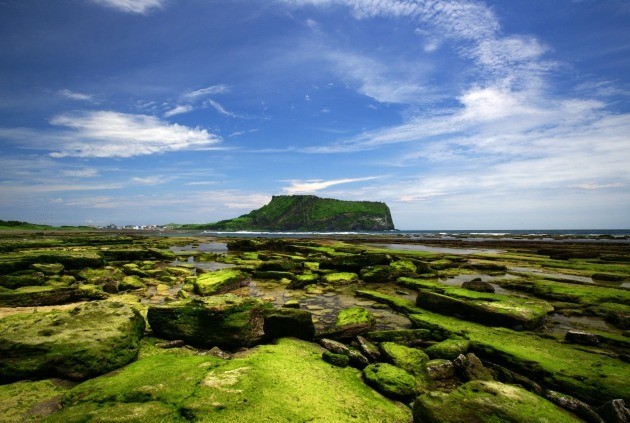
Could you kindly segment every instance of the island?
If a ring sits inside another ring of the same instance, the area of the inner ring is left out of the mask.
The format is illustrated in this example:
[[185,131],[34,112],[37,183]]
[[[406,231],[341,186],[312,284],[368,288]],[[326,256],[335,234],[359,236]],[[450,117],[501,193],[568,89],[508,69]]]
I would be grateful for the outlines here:
[[249,213],[233,219],[225,220],[214,223],[190,225],[182,225],[179,229],[191,229],[221,231],[320,231],[326,232],[335,231],[380,231],[395,230],[389,207],[384,202],[364,201],[347,201],[334,199],[322,198],[312,195],[281,195],[273,197],[270,203]]

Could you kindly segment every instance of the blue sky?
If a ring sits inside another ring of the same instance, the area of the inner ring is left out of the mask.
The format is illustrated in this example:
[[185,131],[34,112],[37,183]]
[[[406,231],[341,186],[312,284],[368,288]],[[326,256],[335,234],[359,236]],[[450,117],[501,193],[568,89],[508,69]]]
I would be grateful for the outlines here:
[[513,0],[507,1],[419,0],[0,0],[0,218],[51,224],[132,224],[201,223],[234,217],[266,204],[274,194],[314,194],[322,197],[387,202],[398,229],[475,229],[630,228],[630,3],[624,0]]

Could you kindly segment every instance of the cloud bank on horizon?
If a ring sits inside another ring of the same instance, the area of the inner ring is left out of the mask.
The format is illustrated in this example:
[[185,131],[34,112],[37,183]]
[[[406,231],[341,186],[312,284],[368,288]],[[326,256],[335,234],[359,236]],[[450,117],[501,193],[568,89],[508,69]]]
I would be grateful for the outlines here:
[[164,0],[93,0],[83,3],[0,2],[0,40],[2,71],[0,82],[0,218],[51,224],[144,224],[176,222],[209,222],[233,217],[264,205],[275,194],[312,194],[332,198],[383,201],[390,205],[396,226],[401,229],[630,228],[630,44],[630,7],[622,0],[606,2],[562,0],[558,2],[439,0],[253,0],[247,3]]

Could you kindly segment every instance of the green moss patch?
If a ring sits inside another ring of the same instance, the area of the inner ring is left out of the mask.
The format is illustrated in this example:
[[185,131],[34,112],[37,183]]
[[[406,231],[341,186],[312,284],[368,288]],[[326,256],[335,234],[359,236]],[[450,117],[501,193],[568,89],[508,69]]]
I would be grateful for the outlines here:
[[377,394],[362,382],[358,371],[352,368],[338,368],[327,363],[321,358],[322,350],[314,344],[292,339],[282,339],[275,345],[260,346],[243,355],[228,361],[209,356],[191,356],[161,355],[149,357],[132,364],[116,374],[88,381],[69,391],[63,398],[64,408],[49,421],[69,423],[85,421],[84,412],[94,420],[105,418],[117,407],[127,410],[140,410],[135,422],[157,421],[145,410],[153,408],[164,421],[229,422],[269,421],[360,422],[410,422],[410,411],[400,404],[392,402]]
[[447,394],[435,391],[418,397],[413,407],[414,421],[430,423],[462,423],[467,422],[490,423],[502,422],[525,423],[538,422],[559,423],[580,422],[581,420],[556,406],[550,402],[529,392],[522,388],[491,381],[471,381],[461,386],[456,390]]
[[145,322],[138,312],[121,303],[102,301],[87,303],[67,311],[54,311],[43,313],[27,313],[11,315],[0,320],[0,381],[9,381],[27,378],[38,378],[54,376],[71,379],[83,379],[108,372],[118,368],[134,360],[138,352],[140,340],[144,334]]
[[235,289],[248,280],[248,276],[244,273],[235,269],[228,268],[215,271],[204,273],[198,276],[193,283],[194,285],[195,292],[200,295],[206,296],[229,291]]
[[22,381],[0,386],[0,420],[4,422],[39,422],[47,416],[57,411],[60,407],[60,397],[69,389],[68,384],[60,380],[47,380],[38,381]]
[[607,354],[596,351],[589,351],[574,345],[562,343],[554,339],[545,338],[529,332],[518,332],[505,328],[494,328],[427,311],[416,307],[410,301],[373,291],[361,291],[362,296],[387,303],[396,308],[407,313],[411,321],[418,327],[430,330],[434,338],[458,336],[469,340],[474,353],[483,358],[491,360],[542,382],[553,389],[572,395],[588,403],[597,405],[612,399],[620,398],[630,402],[630,373],[628,364]]

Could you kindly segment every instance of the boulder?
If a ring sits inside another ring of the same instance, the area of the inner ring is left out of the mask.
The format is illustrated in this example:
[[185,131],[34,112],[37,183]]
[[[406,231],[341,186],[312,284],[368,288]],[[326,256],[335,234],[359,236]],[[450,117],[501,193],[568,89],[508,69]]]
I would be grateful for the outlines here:
[[607,423],[630,423],[630,412],[625,405],[625,401],[622,399],[615,399],[610,401],[609,401],[604,404],[596,409],[597,414]]
[[46,275],[57,275],[63,272],[64,268],[63,264],[59,263],[35,263],[30,266],[34,269],[39,272],[41,272]]
[[208,296],[227,292],[237,288],[247,283],[248,277],[247,275],[239,270],[231,268],[218,270],[204,273],[198,276],[193,282],[195,293],[204,296]]
[[430,423],[455,423],[466,422],[487,423],[501,422],[522,423],[540,422],[561,423],[580,422],[581,420],[550,402],[522,388],[493,381],[483,381],[477,380],[466,383],[450,393],[435,391],[427,393],[418,397],[413,406],[414,421]]
[[92,285],[83,285],[76,287],[54,287],[50,286],[32,287],[25,287],[14,290],[0,291],[0,306],[5,307],[25,307],[42,306],[64,304],[82,301],[104,299],[109,296],[101,289],[103,288]]
[[[573,413],[590,423],[606,423],[589,405],[571,396],[551,390],[546,390],[544,394],[545,398],[555,404]],[[611,423],[610,419],[608,423]]]
[[335,366],[340,367],[347,367],[350,361],[349,357],[343,354],[339,354],[333,353],[327,350],[322,353],[322,358],[327,362]]
[[309,285],[317,283],[319,279],[319,275],[312,273],[306,273],[308,274],[295,275],[294,279],[285,287],[288,289],[301,289]]
[[266,270],[267,271],[253,271],[253,277],[257,279],[261,279],[278,280],[287,279],[292,281],[295,277],[295,274],[291,272]]
[[359,349],[363,354],[365,356],[371,361],[376,361],[380,359],[381,354],[379,348],[375,345],[366,339],[359,335],[356,339]]
[[346,272],[341,272],[337,273],[330,273],[323,276],[321,280],[324,284],[337,285],[345,285],[353,283],[358,281],[358,276],[356,273]]
[[315,334],[315,327],[312,319],[312,315],[309,311],[290,308],[281,308],[279,309],[267,310],[264,314],[264,330],[265,338],[270,339],[275,339],[285,337],[293,337],[305,340],[312,340]]
[[453,362],[456,370],[460,372],[465,380],[493,380],[493,374],[488,370],[474,353],[469,353],[465,356],[462,354],[457,357]]
[[453,362],[449,360],[443,359],[435,359],[429,361],[426,366],[427,371],[430,377],[434,380],[441,380],[450,378],[455,375],[455,368]]
[[470,341],[463,339],[447,339],[431,346],[425,349],[426,354],[432,359],[442,359],[453,360],[461,354],[466,354],[470,346]]
[[402,401],[408,401],[417,395],[416,380],[411,374],[393,365],[386,363],[377,363],[369,365],[363,369],[363,377],[367,384],[385,396],[394,399]]
[[600,340],[598,335],[589,332],[576,330],[568,330],[565,336],[565,340],[570,343],[585,345],[595,345],[599,344]]
[[369,311],[361,307],[351,307],[339,311],[335,325],[329,330],[325,332],[324,336],[336,339],[351,339],[358,335],[362,334],[371,330],[375,323],[375,319]]
[[231,294],[223,294],[199,299],[174,301],[166,304],[149,306],[147,315],[148,321],[153,331],[158,336],[168,340],[182,339],[193,346],[208,347],[216,346],[227,349],[234,349],[253,345],[260,340],[263,334],[263,316],[264,304],[260,299],[245,297],[241,297]]
[[494,293],[496,289],[488,281],[484,281],[480,278],[475,278],[475,279],[468,281],[462,283],[461,287],[466,289],[479,292]]
[[385,330],[371,331],[365,334],[365,338],[373,342],[394,342],[407,345],[416,345],[429,338],[431,333],[426,329],[400,329],[396,330]]
[[146,288],[146,286],[139,276],[134,275],[132,276],[125,276],[118,286],[119,291],[123,291],[141,289]]
[[413,375],[417,377],[424,377],[427,375],[426,368],[429,358],[423,351],[391,342],[383,342],[380,346],[383,355],[389,362]]
[[145,321],[139,313],[130,307],[121,303],[105,301],[88,302],[68,311],[35,312],[11,315],[0,320],[0,382],[29,378],[34,379],[52,377],[80,380],[106,373],[126,365],[135,359],[139,349],[139,343],[144,333]]
[[394,281],[401,276],[399,271],[393,267],[386,265],[379,265],[377,266],[369,266],[361,269],[360,274],[361,278],[364,282],[371,283],[382,283]]
[[361,369],[365,367],[369,364],[369,360],[364,356],[359,351],[349,347],[343,343],[330,339],[324,338],[319,340],[320,345],[332,353],[337,354],[344,355],[349,358],[349,362],[353,367]]

